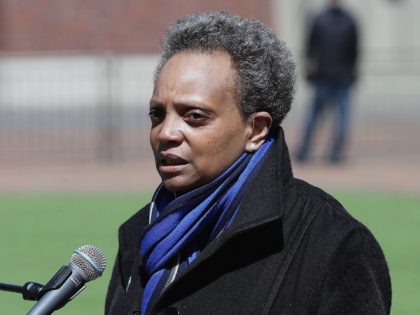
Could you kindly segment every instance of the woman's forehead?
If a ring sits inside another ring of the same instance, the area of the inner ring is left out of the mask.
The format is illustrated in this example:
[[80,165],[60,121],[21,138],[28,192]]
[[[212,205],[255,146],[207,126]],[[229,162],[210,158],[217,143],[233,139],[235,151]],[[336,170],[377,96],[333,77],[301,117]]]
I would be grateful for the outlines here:
[[155,84],[154,97],[169,93],[175,93],[185,95],[199,94],[205,97],[225,97],[225,94],[231,94],[233,86],[233,78],[235,74],[231,64],[231,60],[230,55],[225,52],[215,52],[210,54],[194,52],[188,52],[184,53],[179,53],[171,57],[162,69]]

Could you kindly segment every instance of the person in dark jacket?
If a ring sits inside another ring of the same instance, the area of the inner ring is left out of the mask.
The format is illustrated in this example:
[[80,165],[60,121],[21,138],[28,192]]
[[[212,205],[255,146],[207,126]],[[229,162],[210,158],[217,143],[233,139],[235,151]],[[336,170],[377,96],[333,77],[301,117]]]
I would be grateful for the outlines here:
[[215,12],[189,16],[173,24],[164,38],[162,55],[156,71],[154,91],[150,103],[151,132],[150,140],[157,168],[162,180],[150,203],[125,222],[119,229],[119,247],[105,303],[105,315],[135,314],[389,314],[391,302],[391,286],[388,268],[380,246],[367,228],[351,217],[337,201],[322,190],[293,177],[289,155],[281,123],[290,108],[294,92],[295,68],[290,52],[274,33],[260,22],[225,13]]
[[340,7],[338,0],[330,0],[330,6],[315,17],[309,35],[306,48],[307,78],[314,86],[314,98],[308,113],[301,143],[297,156],[298,161],[304,162],[308,159],[312,140],[315,133],[316,127],[322,116],[328,110],[333,112],[334,128],[332,135],[332,143],[328,158],[334,163],[343,161],[345,148],[348,136],[350,109],[350,96],[351,88],[356,79],[356,71],[358,56],[358,28],[355,20],[347,11]]

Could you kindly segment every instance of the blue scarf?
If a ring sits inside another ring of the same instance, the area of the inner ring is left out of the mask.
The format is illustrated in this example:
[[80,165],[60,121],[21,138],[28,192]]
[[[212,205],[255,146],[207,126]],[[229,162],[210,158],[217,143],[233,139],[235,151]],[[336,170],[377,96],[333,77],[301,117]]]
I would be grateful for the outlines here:
[[267,152],[274,141],[274,137],[269,137],[261,147],[253,154],[243,153],[232,165],[213,181],[180,196],[166,190],[162,184],[156,190],[151,203],[149,217],[149,224],[144,232],[140,242],[140,250],[145,268],[149,276],[145,289],[142,302],[142,315],[147,314],[150,307],[173,280],[181,275],[186,268],[198,255],[210,241],[214,239],[230,225],[243,198],[259,169]]

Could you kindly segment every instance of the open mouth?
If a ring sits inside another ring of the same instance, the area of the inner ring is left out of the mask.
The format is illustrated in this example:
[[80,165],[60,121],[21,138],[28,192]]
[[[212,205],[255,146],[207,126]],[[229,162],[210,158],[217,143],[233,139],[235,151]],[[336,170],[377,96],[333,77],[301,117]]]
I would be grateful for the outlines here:
[[187,164],[188,164],[188,162],[182,158],[178,156],[171,154],[160,154],[159,157],[159,162],[160,166],[166,167],[170,167],[183,166]]

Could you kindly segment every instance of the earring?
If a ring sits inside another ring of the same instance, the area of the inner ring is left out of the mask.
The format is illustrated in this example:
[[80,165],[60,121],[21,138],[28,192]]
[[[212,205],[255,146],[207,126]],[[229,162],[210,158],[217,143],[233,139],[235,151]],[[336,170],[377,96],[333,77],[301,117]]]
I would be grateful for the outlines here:
[[251,152],[255,152],[257,149],[257,145],[254,143],[250,143],[250,150]]

